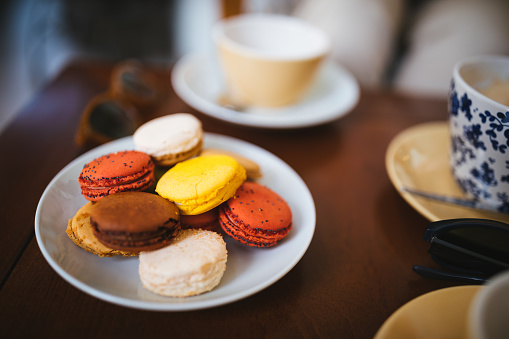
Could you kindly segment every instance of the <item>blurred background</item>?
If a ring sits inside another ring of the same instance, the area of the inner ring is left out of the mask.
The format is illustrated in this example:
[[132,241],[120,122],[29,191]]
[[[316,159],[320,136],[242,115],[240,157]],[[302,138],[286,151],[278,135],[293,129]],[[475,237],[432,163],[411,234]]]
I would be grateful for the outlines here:
[[509,54],[509,1],[503,0],[230,0],[2,0],[0,7],[1,24],[0,43],[0,133],[16,114],[44,84],[54,76],[71,60],[79,58],[118,60],[134,57],[149,63],[170,66],[186,53],[211,51],[210,30],[212,24],[232,11],[239,9],[243,12],[267,12],[297,16],[318,26],[330,34],[333,42],[332,58],[351,71],[363,87],[386,87],[413,95],[446,97],[453,64],[461,57],[477,54]]
[[[37,90],[54,76],[70,61],[78,58],[101,59],[116,61],[134,57],[151,64],[169,66],[188,52],[206,52],[212,48],[210,38],[210,26],[229,11],[241,6],[238,0],[107,0],[2,0],[0,6],[1,15],[0,51],[0,133]],[[256,0],[242,4],[243,10],[250,12],[256,11],[291,12],[291,8],[286,8],[297,1],[293,0]]]
[[[200,48],[208,28],[219,14],[216,1],[190,0],[183,1],[161,0],[125,0],[121,1],[75,0],[3,0],[1,6],[1,24],[0,89],[0,132],[36,91],[54,76],[71,60],[78,58],[106,59],[115,61],[131,57],[135,57],[151,63],[166,65],[173,63],[178,57],[187,51]],[[185,32],[185,39],[174,39],[177,32]]]

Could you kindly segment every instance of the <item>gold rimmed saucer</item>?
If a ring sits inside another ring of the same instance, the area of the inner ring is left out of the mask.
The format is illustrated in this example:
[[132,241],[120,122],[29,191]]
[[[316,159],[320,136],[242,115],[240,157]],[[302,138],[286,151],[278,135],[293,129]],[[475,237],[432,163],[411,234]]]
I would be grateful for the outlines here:
[[412,188],[431,193],[460,198],[467,198],[454,179],[449,164],[449,155],[450,143],[448,122],[443,121],[415,125],[401,132],[390,142],[386,154],[386,169],[392,183],[404,199],[421,214],[430,221],[458,218],[479,218],[495,220],[509,223],[509,214],[486,211],[451,204],[432,200],[426,198],[415,196],[407,192],[401,191],[402,187]]
[[425,339],[432,338],[462,338],[466,337],[468,328],[467,324],[470,305],[474,297],[484,286],[459,286],[446,288],[430,292],[420,296],[408,302],[393,313],[384,323],[377,332],[374,339],[400,339],[421,338]]

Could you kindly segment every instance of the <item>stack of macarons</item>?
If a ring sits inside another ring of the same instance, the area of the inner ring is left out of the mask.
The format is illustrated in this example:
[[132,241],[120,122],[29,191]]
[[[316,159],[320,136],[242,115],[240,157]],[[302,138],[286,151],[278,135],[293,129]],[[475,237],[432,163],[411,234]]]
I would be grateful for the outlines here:
[[218,214],[217,207],[232,197],[240,186],[246,179],[246,171],[236,160],[231,157],[223,155],[211,155],[209,156],[201,156],[179,163],[165,173],[157,183],[156,192],[161,196],[177,204],[181,214],[184,218],[184,228],[199,228],[206,224],[206,228],[214,230],[218,225]]
[[234,153],[215,149],[203,149],[203,132],[201,122],[191,114],[177,113],[154,119],[139,127],[133,137],[135,149],[106,154],[85,164],[78,179],[84,197],[89,200],[68,223],[67,234],[74,243],[89,252],[102,256],[139,256],[139,274],[144,288],[158,294],[177,297],[195,295],[209,291],[218,285],[226,268],[227,252],[223,236],[230,236],[240,243],[253,247],[271,247],[281,241],[292,228],[292,215],[289,207],[281,197],[268,188],[252,181],[261,176],[261,170],[257,164]]

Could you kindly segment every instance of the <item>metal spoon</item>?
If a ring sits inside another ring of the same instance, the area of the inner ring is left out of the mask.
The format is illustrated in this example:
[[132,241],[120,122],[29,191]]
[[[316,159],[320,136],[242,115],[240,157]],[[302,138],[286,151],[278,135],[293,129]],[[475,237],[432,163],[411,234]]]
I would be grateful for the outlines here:
[[414,195],[434,200],[452,204],[478,209],[495,212],[500,212],[496,208],[482,203],[476,200],[472,200],[454,197],[448,196],[443,195],[434,193],[426,192],[403,186],[399,189],[403,192],[407,192]]

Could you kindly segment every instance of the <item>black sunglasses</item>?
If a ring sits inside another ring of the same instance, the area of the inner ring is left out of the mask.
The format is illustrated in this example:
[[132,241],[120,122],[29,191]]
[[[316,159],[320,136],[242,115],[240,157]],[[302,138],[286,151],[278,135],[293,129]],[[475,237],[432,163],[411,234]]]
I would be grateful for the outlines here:
[[164,98],[164,86],[159,82],[154,73],[141,63],[135,60],[127,60],[117,64],[113,69],[108,90],[95,96],[87,105],[83,111],[81,121],[75,139],[79,146],[96,146],[121,137],[132,135],[141,124],[146,121],[161,103]]
[[443,220],[430,223],[424,235],[424,240],[430,243],[429,252],[432,259],[448,271],[439,270],[417,265],[413,266],[414,271],[426,277],[430,278],[473,283],[484,283],[493,275],[509,268],[509,225],[501,222],[491,220],[466,218],[462,219]]
[[135,107],[121,98],[113,96],[109,93],[103,93],[94,97],[87,105],[82,115],[81,121],[75,138],[76,142],[80,147],[85,145],[96,146],[124,136],[132,135],[141,123],[141,119]]

